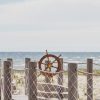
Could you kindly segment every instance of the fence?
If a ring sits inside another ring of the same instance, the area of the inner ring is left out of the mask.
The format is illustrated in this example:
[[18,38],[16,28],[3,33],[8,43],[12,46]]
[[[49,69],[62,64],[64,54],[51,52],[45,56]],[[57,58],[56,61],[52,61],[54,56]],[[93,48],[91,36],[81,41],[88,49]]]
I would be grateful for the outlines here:
[[[24,93],[19,96],[19,95],[14,94],[14,88],[13,83],[14,79],[16,79],[15,71],[13,67],[13,60],[11,59],[7,59],[7,61],[4,61],[2,66],[3,68],[3,72],[1,68],[0,76],[4,77],[2,78],[3,82],[0,82],[1,83],[3,83],[0,86],[0,100],[13,100],[11,99],[18,100],[48,100],[68,100],[100,100],[100,94],[99,96],[100,90],[99,85],[100,79],[99,75],[100,76],[99,72],[94,73],[93,69],[93,65],[97,65],[99,64],[94,64],[92,59],[87,59],[87,63],[73,63],[64,62],[63,59],[61,57],[61,65],[62,69],[60,72],[56,72],[56,74],[53,78],[46,76],[42,75],[41,72],[48,73],[45,71],[40,70],[39,71],[37,62],[32,62],[31,59],[27,58],[25,60],[25,66],[23,78],[22,76],[19,81],[17,80],[18,83],[20,83],[24,84],[22,85],[17,84],[23,91],[23,87],[25,92],[22,92]],[[78,69],[78,64],[82,64],[83,65],[87,64],[87,70],[84,70]],[[66,66],[66,71],[64,71],[63,66],[64,63],[67,63],[68,65],[68,69]],[[20,97],[18,98],[17,98],[18,96]],[[1,66],[1,61],[0,64]],[[21,96],[22,95],[22,98]]]

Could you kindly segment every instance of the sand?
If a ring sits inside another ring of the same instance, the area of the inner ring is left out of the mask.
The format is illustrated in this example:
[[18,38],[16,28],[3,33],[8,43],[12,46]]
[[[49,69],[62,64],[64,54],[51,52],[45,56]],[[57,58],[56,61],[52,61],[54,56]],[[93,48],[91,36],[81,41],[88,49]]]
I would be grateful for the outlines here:
[[13,99],[16,100],[28,100],[28,96],[22,95],[13,95]]
[[[17,71],[15,74],[14,72],[13,83],[16,87],[16,90],[14,90],[13,97],[13,99],[18,100],[28,100],[28,96],[23,95],[25,94],[25,93],[24,89],[25,91],[25,86],[24,82],[25,84],[24,78],[25,80],[24,72],[18,73]],[[86,89],[87,86],[87,77],[84,75],[78,75],[78,88],[79,100],[86,100],[87,98],[87,92],[86,94],[87,88]],[[93,79],[93,92],[94,100],[100,100],[100,76],[94,76]],[[68,75],[64,76],[64,81],[63,86],[68,87],[67,83],[68,85],[68,76],[66,76]],[[57,83],[57,79],[56,75],[53,79],[53,84],[56,84]],[[41,76],[39,77],[40,83],[41,81],[43,82],[45,81],[42,81],[43,79],[43,77]],[[54,100],[56,100],[55,98]]]
[[[87,77],[82,75],[79,75],[78,78],[78,87],[79,99],[82,100],[86,100],[87,96],[87,91],[86,93],[87,89]],[[93,76],[93,94],[94,100],[100,100],[100,76]]]

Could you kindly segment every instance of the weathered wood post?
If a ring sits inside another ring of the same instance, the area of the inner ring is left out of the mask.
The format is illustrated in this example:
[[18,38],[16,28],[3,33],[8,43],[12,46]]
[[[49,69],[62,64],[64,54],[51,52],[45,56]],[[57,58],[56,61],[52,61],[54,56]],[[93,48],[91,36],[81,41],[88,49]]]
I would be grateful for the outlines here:
[[32,99],[37,100],[37,70],[36,72],[37,63],[35,62],[30,62],[29,65],[29,75],[28,73],[29,77],[28,89],[29,93],[28,96],[28,100],[34,100]]
[[[58,83],[59,85],[63,85],[63,73],[62,72],[58,74]],[[59,98],[58,96],[59,100],[60,100],[64,99],[63,98],[62,94],[61,96],[62,90],[59,86],[58,90],[59,94]],[[63,58],[60,58],[61,64],[61,71],[63,71]]]
[[[45,92],[48,92],[48,94],[45,94],[45,98],[48,99],[46,98],[50,98],[51,86],[50,82],[51,83],[50,79],[51,81],[51,77],[50,77],[47,75],[45,75],[45,83],[46,83],[44,88]],[[45,63],[48,63],[48,61],[45,61]]]
[[68,66],[68,100],[78,100],[78,85],[77,87],[78,82],[77,79],[78,81],[77,76],[77,64],[73,63],[69,63]]
[[12,95],[11,82],[12,78],[11,77],[11,63],[8,61],[4,61],[4,100],[12,100]]
[[92,75],[93,71],[93,59],[87,59],[87,72],[90,74],[87,74],[87,100],[93,100],[93,73]]
[[11,58],[7,58],[7,61],[11,62],[11,66],[13,69],[13,59]]
[[1,58],[0,61],[0,100],[1,100],[1,87],[2,83],[1,76]]
[[28,76],[29,70],[29,62],[32,60],[29,58],[25,58],[25,95],[28,95],[28,77],[29,75]]
[[[58,79],[58,83],[59,85],[63,85],[63,73],[59,73]],[[63,71],[63,58],[60,58],[61,64],[61,71]]]
[[[52,83],[50,81],[50,77],[47,75],[45,75],[45,82],[48,83]],[[47,87],[46,86],[45,91],[49,92]],[[45,63],[47,64],[48,62],[46,59]]]
[[[7,58],[7,61],[11,63],[11,81],[13,81],[14,70],[13,69],[13,59],[11,58]],[[11,85],[12,95],[13,93],[13,87]]]
[[45,77],[45,83],[47,83],[44,88],[45,92],[49,93],[47,94],[45,94],[45,98],[48,99],[46,98],[50,98],[51,86],[50,82],[51,83],[50,79],[51,79],[47,74]]
[[12,80],[13,78],[13,73],[14,75],[13,68],[13,59],[11,58],[7,58],[7,62],[8,60],[11,64],[12,72],[11,70],[12,74],[11,72],[12,76]]
[[7,62],[8,60],[11,64],[12,72],[12,80],[13,78],[13,73],[14,75],[13,66],[13,59],[11,58],[7,58]]

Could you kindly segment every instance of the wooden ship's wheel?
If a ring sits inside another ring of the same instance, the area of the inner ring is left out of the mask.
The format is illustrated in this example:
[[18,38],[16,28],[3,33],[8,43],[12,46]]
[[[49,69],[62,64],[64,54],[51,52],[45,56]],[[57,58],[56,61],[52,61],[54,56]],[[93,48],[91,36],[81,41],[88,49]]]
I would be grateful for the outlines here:
[[61,70],[61,62],[59,57],[62,55],[59,55],[58,57],[52,54],[48,54],[47,49],[46,51],[46,55],[45,55],[40,59],[39,64],[39,69],[40,69],[42,74],[46,76],[46,75],[50,77],[52,77],[57,74],[55,73],[58,72]]

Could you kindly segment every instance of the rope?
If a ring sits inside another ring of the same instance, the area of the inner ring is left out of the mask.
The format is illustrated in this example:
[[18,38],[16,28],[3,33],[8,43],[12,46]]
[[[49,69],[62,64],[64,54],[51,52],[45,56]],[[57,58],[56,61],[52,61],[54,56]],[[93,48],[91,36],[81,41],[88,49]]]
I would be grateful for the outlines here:
[[[58,84],[52,83],[52,87],[54,85],[60,87],[62,87],[66,89],[68,87],[64,86]],[[39,84],[51,85],[51,83],[47,83],[41,82],[36,82]]]
[[[69,71],[63,71],[65,70],[62,71],[53,73],[51,72],[39,70],[41,72],[54,74],[65,73]],[[78,70],[79,73],[88,74],[98,76],[100,76],[100,74],[92,73],[82,71]]]
[[[78,64],[86,64],[88,63],[78,62],[80,63],[75,63]],[[100,64],[96,63],[92,63],[95,65],[100,66]],[[72,62],[64,62],[62,63],[67,63],[68,64]]]
[[[80,63],[74,62],[77,64],[88,64],[84,62],[78,62]],[[63,61],[65,62],[62,62],[68,64],[73,62],[71,62]],[[95,65],[96,65],[100,66],[100,64],[96,63],[92,63]],[[19,67],[21,66],[18,65],[14,65]],[[24,64],[23,67],[25,66]],[[57,63],[56,61],[55,63]],[[13,69],[15,69],[14,67]],[[19,69],[18,68],[18,70],[19,70]]]
[[[84,62],[78,62],[80,63],[75,62],[76,64],[83,65],[88,64]],[[95,65],[100,66],[100,64],[96,63],[92,63]],[[68,64],[72,62],[65,62],[67,61],[63,62],[63,63]],[[56,61],[55,63],[57,63]]]
[[[81,62],[79,63],[75,63],[78,64],[88,64],[86,63]],[[67,63],[68,64],[72,62],[64,62],[62,63]]]
[[100,74],[91,73],[78,70],[78,72],[85,74],[93,75],[98,76],[100,76]]
[[99,66],[100,66],[100,64],[94,63],[92,64]]
[[53,72],[43,71],[39,69],[38,70],[38,71],[46,73],[55,74],[64,73],[68,72],[63,70],[58,72]]

